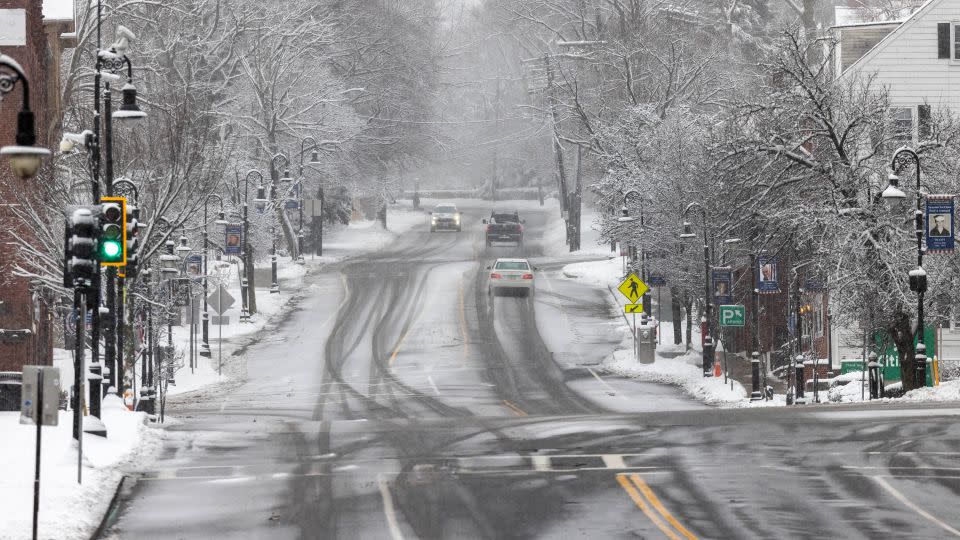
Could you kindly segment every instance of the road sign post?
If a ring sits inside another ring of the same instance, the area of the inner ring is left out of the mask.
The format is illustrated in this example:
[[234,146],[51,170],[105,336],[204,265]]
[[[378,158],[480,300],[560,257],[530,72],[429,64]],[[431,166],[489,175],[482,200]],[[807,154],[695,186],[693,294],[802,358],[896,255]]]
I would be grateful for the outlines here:
[[618,291],[631,302],[624,307],[626,313],[633,314],[633,326],[632,330],[634,346],[634,355],[637,360],[638,348],[636,318],[636,313],[643,313],[642,303],[638,303],[642,300],[644,294],[649,290],[649,286],[645,283],[634,273],[630,273],[618,287]]
[[43,366],[24,366],[22,379],[21,413],[20,424],[35,424],[36,430],[34,494],[32,536],[34,540],[38,539],[38,514],[39,516],[42,426],[58,426],[60,377],[59,368]]

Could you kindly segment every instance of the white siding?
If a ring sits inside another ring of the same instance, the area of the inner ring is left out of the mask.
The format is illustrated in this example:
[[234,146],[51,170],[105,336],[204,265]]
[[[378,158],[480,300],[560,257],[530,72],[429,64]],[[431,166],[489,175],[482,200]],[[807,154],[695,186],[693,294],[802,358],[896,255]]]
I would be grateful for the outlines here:
[[887,87],[892,107],[913,107],[928,102],[934,109],[946,107],[960,114],[960,61],[937,58],[937,23],[960,23],[960,2],[953,0],[932,0],[928,4],[869,52],[843,76],[858,73],[862,76],[872,74],[876,75],[876,84]]

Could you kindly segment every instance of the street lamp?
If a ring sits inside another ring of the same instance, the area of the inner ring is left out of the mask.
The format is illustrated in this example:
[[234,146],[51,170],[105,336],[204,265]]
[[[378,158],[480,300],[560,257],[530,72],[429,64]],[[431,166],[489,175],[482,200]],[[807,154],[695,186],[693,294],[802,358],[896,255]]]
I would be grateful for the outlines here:
[[[631,223],[635,221],[634,217],[630,215],[627,204],[630,196],[633,195],[640,199],[640,223],[639,221],[640,228],[639,232],[643,234],[645,225],[643,207],[643,195],[638,191],[632,189],[623,194],[623,204],[621,208],[621,215],[617,221],[621,223]],[[641,279],[645,281],[649,278],[646,271],[646,255],[645,250],[640,249],[640,259]],[[642,319],[646,320],[647,314],[651,311],[649,291],[643,295],[642,302],[643,308]],[[631,245],[628,249],[631,258],[635,257],[635,248]]]
[[21,83],[23,94],[21,108],[17,116],[17,129],[15,135],[15,145],[0,148],[0,154],[9,157],[11,168],[16,176],[24,180],[32,178],[37,174],[43,158],[51,155],[48,149],[35,146],[36,142],[36,135],[34,115],[29,106],[29,83],[21,66],[12,57],[0,54],[0,68],[4,68],[8,71],[0,71],[0,100],[7,94],[12,92],[17,82]]
[[243,263],[244,274],[241,279],[241,286],[242,306],[240,318],[241,321],[247,321],[252,313],[256,309],[249,309],[254,305],[250,301],[248,276],[251,274],[252,264],[252,256],[249,241],[249,223],[248,208],[249,182],[252,176],[258,178],[258,189],[257,193],[261,200],[263,196],[263,186],[264,176],[259,171],[251,169],[247,173],[244,180],[244,195],[242,211],[243,227],[242,249],[241,256]]
[[[917,242],[917,267],[908,273],[908,280],[911,291],[917,292],[917,330],[916,339],[917,343],[914,360],[914,371],[915,383],[917,387],[926,386],[926,349],[924,331],[924,324],[923,299],[928,287],[927,274],[923,267],[923,249],[924,227],[922,205],[923,196],[921,190],[921,163],[919,155],[910,148],[903,147],[895,151],[892,159],[891,170],[895,172],[898,160],[903,153],[909,156],[915,161],[916,181],[916,205],[914,214],[915,234]],[[884,200],[892,209],[901,206],[907,197],[899,187],[899,177],[892,172],[889,176],[889,184],[881,195]]]
[[[704,377],[711,376],[711,368],[713,356],[713,340],[711,334],[711,318],[712,304],[710,298],[710,256],[706,209],[700,203],[694,202],[687,205],[682,214],[684,219],[692,208],[697,208],[702,214],[704,266],[704,315],[705,321],[702,365]],[[696,238],[691,229],[690,222],[683,222],[684,230],[680,236],[681,240]]]
[[223,198],[219,195],[211,193],[204,200],[204,223],[202,236],[203,240],[203,302],[202,331],[201,356],[210,357],[209,342],[209,314],[206,300],[208,292],[208,276],[209,272],[208,265],[209,250],[208,217],[208,203],[213,197],[219,201],[220,207],[218,218],[213,223],[224,226],[228,224],[225,215],[223,202]]
[[[303,191],[305,176],[304,157],[306,153],[306,146],[309,141],[311,144],[311,157],[308,164],[313,165],[317,165],[321,163],[319,159],[319,146],[314,138],[307,136],[301,142],[301,148],[299,156],[299,187],[297,191],[298,201],[298,215],[299,213],[297,240],[299,258],[303,259],[303,223],[304,219],[303,212]],[[322,219],[321,221],[321,239],[322,237]],[[321,201],[322,199],[322,185],[321,188]]]

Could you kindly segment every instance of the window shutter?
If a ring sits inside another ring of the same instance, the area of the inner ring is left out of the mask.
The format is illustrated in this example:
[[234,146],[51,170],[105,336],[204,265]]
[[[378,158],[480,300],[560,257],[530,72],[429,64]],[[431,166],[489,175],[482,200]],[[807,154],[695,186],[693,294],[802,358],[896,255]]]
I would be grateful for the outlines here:
[[918,105],[918,135],[920,140],[929,139],[932,135],[932,116],[931,105]]
[[938,23],[937,27],[938,29],[938,59],[950,59],[950,23]]

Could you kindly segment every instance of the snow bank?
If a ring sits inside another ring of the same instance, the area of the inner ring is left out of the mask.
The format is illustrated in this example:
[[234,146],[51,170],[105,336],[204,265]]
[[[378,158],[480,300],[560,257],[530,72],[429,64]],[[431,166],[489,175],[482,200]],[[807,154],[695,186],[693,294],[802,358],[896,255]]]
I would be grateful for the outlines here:
[[[606,256],[612,255],[609,243],[601,243],[600,238],[598,214],[595,209],[585,204],[582,209],[581,220],[581,248],[578,254]],[[545,228],[542,239],[544,254],[553,256],[557,255],[570,254],[566,241],[565,226],[559,211],[559,202],[555,200],[549,200],[545,207],[551,209],[550,215],[551,219]]]
[[692,349],[678,356],[670,358],[662,356],[663,351],[659,350],[653,364],[640,364],[634,358],[632,348],[632,339],[629,329],[625,328],[625,338],[620,348],[603,362],[604,371],[611,374],[638,379],[643,381],[674,385],[679,387],[692,396],[706,403],[727,405],[742,402],[748,398],[748,393],[740,383],[731,379],[725,385],[723,378],[703,377],[701,352]]
[[575,263],[564,266],[562,273],[565,277],[587,284],[604,288],[609,286],[614,287],[618,286],[623,276],[623,263],[620,257],[604,260]]
[[[102,420],[108,431],[108,438],[84,435],[82,484],[77,484],[77,447],[72,438],[72,412],[61,411],[58,427],[43,427],[41,471],[41,492],[39,534],[41,538],[88,538],[99,524],[127,464],[141,465],[154,457],[159,445],[142,443],[159,440],[160,432],[144,424],[144,414],[126,411],[118,397],[110,395],[103,401]],[[19,412],[0,412],[0,431],[3,435],[3,444],[0,448],[0,460],[3,464],[3,472],[0,476],[0,506],[3,510],[3,517],[0,521],[0,539],[9,540],[30,538],[32,525],[33,481],[35,461],[35,426],[19,425]]]

